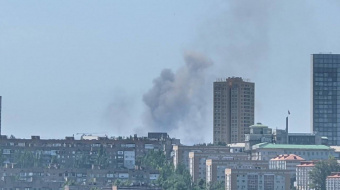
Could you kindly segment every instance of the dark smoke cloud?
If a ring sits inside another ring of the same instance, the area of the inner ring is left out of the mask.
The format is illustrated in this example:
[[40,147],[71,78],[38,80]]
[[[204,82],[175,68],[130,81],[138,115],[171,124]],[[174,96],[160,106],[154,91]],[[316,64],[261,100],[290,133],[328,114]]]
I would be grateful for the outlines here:
[[145,125],[154,131],[161,131],[177,133],[177,132],[185,130],[200,130],[204,126],[196,123],[205,123],[203,121],[207,117],[206,113],[207,103],[205,96],[207,95],[207,90],[205,80],[206,69],[211,66],[212,62],[201,54],[190,52],[186,52],[184,55],[184,59],[186,64],[175,73],[168,69],[164,69],[159,76],[153,80],[153,87],[148,92],[144,94],[143,99],[147,109],[144,115],[144,119]]

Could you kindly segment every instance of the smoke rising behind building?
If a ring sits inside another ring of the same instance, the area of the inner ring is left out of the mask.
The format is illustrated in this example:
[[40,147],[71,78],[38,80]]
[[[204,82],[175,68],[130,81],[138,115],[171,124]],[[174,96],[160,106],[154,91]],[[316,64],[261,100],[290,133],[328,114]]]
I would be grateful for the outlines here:
[[212,61],[201,54],[193,52],[185,52],[184,57],[185,65],[175,72],[170,69],[166,69],[162,70],[160,76],[159,76],[153,80],[153,85],[151,89],[143,95],[143,101],[147,107],[143,117],[144,124],[152,130],[157,131],[175,132],[185,130],[191,131],[202,130],[204,121],[209,116],[206,112],[207,106],[206,95],[207,97],[206,80],[206,73],[208,68],[212,65]]

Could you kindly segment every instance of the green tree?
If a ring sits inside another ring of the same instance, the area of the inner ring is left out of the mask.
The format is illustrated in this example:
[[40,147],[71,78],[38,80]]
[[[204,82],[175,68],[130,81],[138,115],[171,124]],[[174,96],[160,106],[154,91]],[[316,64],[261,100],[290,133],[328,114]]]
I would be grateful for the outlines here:
[[95,163],[101,167],[102,168],[107,168],[109,164],[109,159],[107,155],[106,151],[103,146],[104,145],[101,145],[98,151],[97,157],[95,161]]
[[310,179],[312,180],[312,184],[310,186],[316,190],[326,190],[326,180],[327,176],[331,174],[331,172],[335,172],[340,171],[340,167],[335,158],[331,158],[327,160],[322,160],[316,163],[315,166],[309,174],[310,174]]

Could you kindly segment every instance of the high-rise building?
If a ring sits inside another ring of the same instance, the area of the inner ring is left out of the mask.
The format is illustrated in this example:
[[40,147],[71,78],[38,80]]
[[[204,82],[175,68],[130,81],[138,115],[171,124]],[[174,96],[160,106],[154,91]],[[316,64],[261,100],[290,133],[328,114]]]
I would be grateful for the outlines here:
[[245,134],[249,134],[249,126],[254,125],[254,100],[255,84],[244,80],[240,77],[230,77],[225,80],[218,81],[214,82],[213,97],[213,107],[214,105],[213,114],[213,140],[215,144],[222,143],[228,143],[226,144],[244,142],[245,138]]
[[312,54],[312,63],[311,67],[312,75],[312,85],[311,83],[312,90],[311,97],[312,113],[312,132],[318,132],[322,136],[328,137],[328,145],[340,145],[340,54]]

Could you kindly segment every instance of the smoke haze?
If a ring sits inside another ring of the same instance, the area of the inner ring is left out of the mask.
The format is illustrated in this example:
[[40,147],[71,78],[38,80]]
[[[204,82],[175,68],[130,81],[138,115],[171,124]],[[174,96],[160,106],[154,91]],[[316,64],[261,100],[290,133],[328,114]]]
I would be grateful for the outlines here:
[[207,93],[205,76],[207,68],[209,68],[212,64],[211,60],[198,53],[190,52],[186,52],[184,55],[185,66],[184,66],[174,73],[171,69],[165,69],[161,72],[160,76],[154,79],[152,88],[148,92],[143,95],[143,100],[146,106],[146,110],[144,114],[144,122],[147,128],[151,129],[153,131],[169,132],[177,137],[183,136],[180,134],[174,134],[184,129],[189,131],[198,131],[203,132],[203,127],[200,123],[205,123],[207,103],[206,100]]

